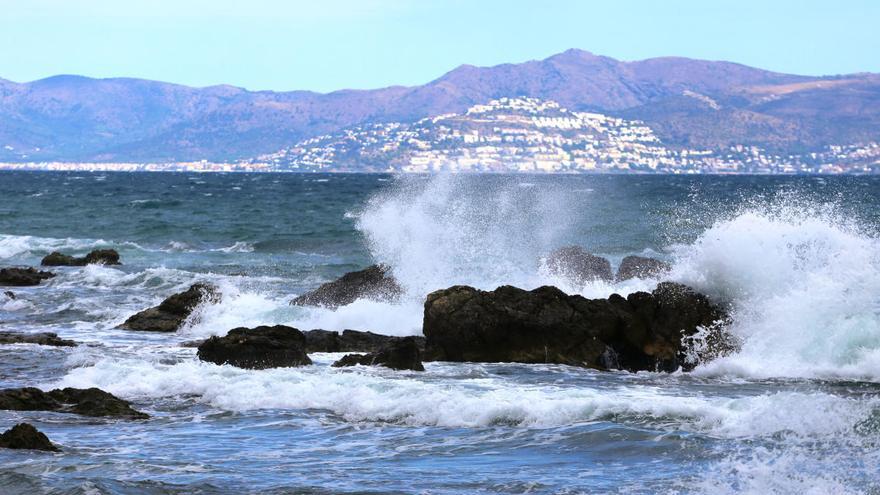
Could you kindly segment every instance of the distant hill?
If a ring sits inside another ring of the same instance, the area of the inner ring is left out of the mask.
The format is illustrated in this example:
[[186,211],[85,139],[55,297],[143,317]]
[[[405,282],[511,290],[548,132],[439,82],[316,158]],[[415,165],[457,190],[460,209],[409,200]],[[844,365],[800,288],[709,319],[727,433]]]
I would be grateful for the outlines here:
[[331,93],[250,91],[228,86],[198,88],[130,78],[94,79],[76,76],[57,76],[28,83],[17,83],[0,79],[0,161],[78,160],[87,161],[144,161],[231,160],[275,152],[309,137],[330,133],[356,125],[397,121],[404,122],[451,112],[462,112],[472,105],[507,96],[525,96],[556,101],[573,111],[596,111],[626,119],[644,121],[667,146],[718,148],[735,144],[753,145],[784,152],[800,152],[828,145],[880,141],[880,75],[869,74],[823,77],[810,77],[775,73],[732,63],[676,58],[658,58],[628,63],[578,50],[570,50],[543,60],[486,67],[462,66],[425,85],[360,91],[346,90]]

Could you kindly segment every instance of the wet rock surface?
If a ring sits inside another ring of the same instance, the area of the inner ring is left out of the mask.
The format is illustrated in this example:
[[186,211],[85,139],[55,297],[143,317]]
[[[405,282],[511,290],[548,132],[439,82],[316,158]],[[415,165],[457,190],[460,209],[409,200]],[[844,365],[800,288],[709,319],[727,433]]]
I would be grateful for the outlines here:
[[19,287],[39,285],[42,281],[55,277],[54,273],[47,271],[41,271],[30,267],[26,268],[19,268],[13,267],[11,268],[4,268],[0,269],[0,286],[19,286]]
[[546,266],[551,273],[557,276],[565,278],[577,284],[582,285],[588,282],[598,280],[609,281],[613,279],[610,261],[602,257],[591,254],[581,246],[567,246],[555,250],[549,254],[546,260]]
[[377,351],[369,354],[349,354],[334,363],[333,367],[343,367],[359,365],[372,366],[381,366],[397,370],[425,371],[421,358],[421,352],[416,337],[404,337],[394,339]]
[[554,287],[546,286],[530,291],[504,285],[493,291],[483,291],[465,286],[456,286],[431,293],[425,303],[423,330],[426,338],[426,355],[432,360],[481,362],[558,363],[602,369],[670,371],[691,366],[686,359],[682,338],[725,318],[725,313],[704,296],[681,284],[663,282],[652,293],[636,292],[625,298],[615,294],[606,299],[587,299],[577,295],[571,296]]
[[637,256],[627,256],[620,263],[616,277],[616,281],[623,281],[635,278],[649,278],[658,276],[669,271],[671,267],[668,263],[652,258]]
[[[375,352],[402,337],[389,336],[366,331],[346,330],[340,333],[326,330],[312,330],[304,332],[306,340],[306,352],[343,352],[366,353]],[[425,337],[413,337],[420,349],[424,349]]]
[[77,346],[77,343],[71,340],[59,338],[57,334],[49,332],[33,333],[27,333],[0,331],[0,345],[22,343],[62,347],[72,347]]
[[229,331],[226,336],[210,338],[197,347],[199,359],[221,365],[225,364],[248,369],[263,369],[281,367],[293,367],[313,364],[306,352],[306,337],[298,329],[282,325],[260,326],[252,329],[246,328],[237,328]]
[[57,252],[53,252],[43,258],[41,262],[42,266],[84,266],[90,264],[119,265],[120,264],[118,252],[112,249],[102,249],[100,250],[94,250],[82,257],[76,257]]
[[218,289],[210,284],[198,283],[193,285],[186,291],[170,296],[157,306],[137,313],[128,318],[119,328],[129,330],[141,331],[172,332],[177,331],[195,309],[202,304],[212,304],[220,301],[220,294]]
[[37,450],[53,452],[60,452],[59,448],[50,442],[47,436],[28,423],[21,423],[0,434],[0,448]]
[[323,284],[316,289],[297,297],[291,301],[291,305],[337,307],[347,305],[359,299],[364,298],[379,300],[393,300],[400,296],[402,289],[390,273],[390,267],[383,265],[373,265],[363,270],[347,273],[337,280]]
[[71,413],[95,417],[114,417],[130,419],[145,419],[148,415],[132,409],[130,403],[111,394],[96,388],[82,389],[71,388],[57,389],[46,392],[33,387],[0,389],[0,409],[20,411],[47,411]]

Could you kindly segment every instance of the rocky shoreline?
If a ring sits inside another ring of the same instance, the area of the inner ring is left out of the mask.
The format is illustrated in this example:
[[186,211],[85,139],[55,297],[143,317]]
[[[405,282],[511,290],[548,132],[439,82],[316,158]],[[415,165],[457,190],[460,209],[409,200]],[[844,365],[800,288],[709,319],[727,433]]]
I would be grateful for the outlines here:
[[[400,371],[422,372],[426,361],[559,364],[600,370],[651,371],[688,371],[698,364],[687,345],[701,332],[714,331],[709,347],[699,356],[707,359],[728,352],[734,346],[722,331],[729,317],[724,308],[691,288],[675,282],[660,282],[653,290],[590,300],[549,285],[530,290],[505,285],[489,291],[461,285],[430,292],[424,299],[423,336],[398,337],[357,330],[339,332],[316,329],[304,331],[286,325],[240,327],[202,341],[183,343],[184,347],[197,347],[196,357],[203,362],[256,370],[313,365],[309,353],[347,353],[331,367],[378,366]],[[150,416],[132,408],[130,403],[99,389],[57,389],[46,392],[35,387],[0,390],[0,409],[19,411],[44,411],[126,419],[146,419]],[[552,273],[577,283],[663,277],[671,268],[664,261],[628,255],[613,274],[610,262],[575,245],[553,251],[543,262]],[[291,300],[292,305],[338,308],[363,298],[393,302],[405,293],[387,265],[375,265],[350,273]],[[173,333],[197,316],[200,306],[222,303],[220,290],[209,283],[195,283],[183,292],[170,295],[158,305],[133,314],[116,328],[123,330]],[[0,436],[0,447],[57,451],[57,447],[29,424],[20,424]],[[81,266],[91,263],[120,264],[117,252],[103,249],[79,258],[58,253],[49,254],[41,264],[49,266]],[[0,345],[21,343],[68,347],[78,345],[53,333],[21,333],[1,331]],[[55,274],[30,268],[7,268],[0,270],[0,285],[37,285]]]

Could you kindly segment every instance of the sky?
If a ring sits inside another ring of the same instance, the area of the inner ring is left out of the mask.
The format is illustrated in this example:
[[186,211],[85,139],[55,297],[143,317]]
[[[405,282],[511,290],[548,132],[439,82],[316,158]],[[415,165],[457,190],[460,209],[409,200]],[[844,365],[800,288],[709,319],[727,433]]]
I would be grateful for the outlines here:
[[462,64],[491,65],[541,59],[573,47],[624,60],[636,60],[663,55],[732,61],[780,72],[817,75],[880,71],[880,0],[734,0],[540,0],[311,0],[0,0],[0,78],[23,82],[59,74],[75,74],[96,77],[137,77],[197,86],[229,84],[253,90],[310,90],[324,92],[347,88],[361,89],[425,83]]

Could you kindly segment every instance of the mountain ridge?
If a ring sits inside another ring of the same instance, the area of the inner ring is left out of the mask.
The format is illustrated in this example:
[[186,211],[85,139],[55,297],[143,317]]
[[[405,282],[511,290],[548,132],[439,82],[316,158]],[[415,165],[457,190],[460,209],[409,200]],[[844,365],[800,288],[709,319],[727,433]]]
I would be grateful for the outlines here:
[[869,73],[817,77],[777,73],[730,62],[668,57],[626,62],[575,48],[543,59],[484,67],[463,64],[420,86],[394,86],[370,90],[344,89],[326,93],[307,91],[253,91],[229,85],[213,85],[200,88],[136,78],[94,78],[72,75],[59,75],[21,84],[0,79],[0,161],[182,161],[204,159],[222,160],[248,158],[280,149],[299,140],[370,122],[410,121],[464,109],[500,97],[523,96],[554,100],[575,111],[596,111],[645,122],[670,146],[716,148],[736,144],[752,144],[780,151],[807,150],[825,145],[880,140],[880,75]]

